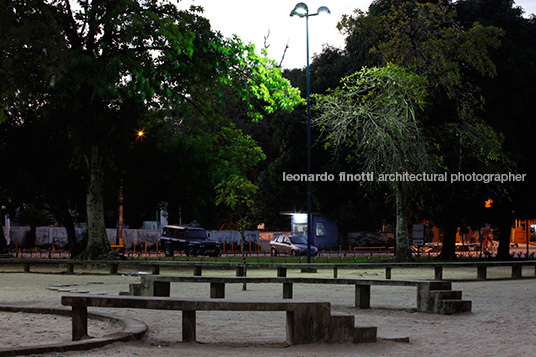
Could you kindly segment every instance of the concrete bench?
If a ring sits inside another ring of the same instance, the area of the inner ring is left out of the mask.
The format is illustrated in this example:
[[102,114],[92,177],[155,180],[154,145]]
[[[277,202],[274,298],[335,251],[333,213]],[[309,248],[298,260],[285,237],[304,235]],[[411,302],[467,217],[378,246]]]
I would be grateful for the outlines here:
[[232,283],[271,283],[282,284],[283,290],[282,295],[283,299],[293,299],[293,284],[320,284],[355,285],[355,308],[369,309],[371,296],[370,291],[372,285],[401,286],[413,286],[417,288],[416,302],[418,311],[430,313],[451,314],[471,311],[471,301],[462,300],[462,291],[452,291],[451,282],[443,281],[404,280],[382,279],[341,279],[319,278],[284,278],[262,277],[215,277],[160,275],[142,275],[140,283],[130,284],[128,295],[135,296],[170,296],[170,282],[210,283],[210,298],[225,298],[225,284]]
[[108,265],[110,274],[117,274],[120,268],[131,267],[137,269],[148,269],[155,275],[160,274],[161,268],[193,268],[193,276],[202,276],[203,269],[236,269],[236,276],[245,276],[247,269],[253,269],[264,268],[277,269],[277,277],[286,277],[288,269],[312,270],[317,269],[333,269],[333,278],[338,278],[338,272],[342,269],[385,269],[385,279],[391,279],[393,269],[418,268],[416,269],[429,268],[434,269],[434,280],[443,280],[443,269],[476,267],[476,279],[481,280],[487,279],[487,269],[493,267],[507,266],[511,267],[511,278],[517,279],[522,277],[523,266],[534,267],[534,274],[536,275],[536,260],[499,261],[485,262],[478,261],[470,262],[437,262],[409,263],[342,263],[338,264],[316,263],[312,264],[294,263],[287,264],[265,263],[249,263],[245,265],[238,263],[212,262],[162,261],[121,260],[105,261],[83,261],[68,259],[54,259],[0,258],[0,264],[9,265],[14,264],[23,266],[24,272],[30,272],[30,267],[34,265],[66,265],[66,273],[74,273],[75,265]]
[[[413,268],[417,269],[428,268],[434,268],[434,280],[443,280],[443,271],[447,268],[463,268],[472,267],[476,268],[476,280],[487,280],[487,268],[508,266],[511,267],[511,278],[516,279],[522,278],[522,270],[524,266],[533,266],[536,276],[536,261],[530,261],[480,262],[465,262],[417,263],[374,263],[332,264],[319,263],[309,264],[296,263],[284,264],[260,263],[247,263],[247,269],[268,268],[277,269],[276,277],[286,277],[288,269],[300,269],[304,271],[308,269],[333,269],[333,278],[338,278],[338,272],[342,269],[385,269],[385,279],[392,279],[392,269],[402,269]],[[236,271],[236,276],[246,276],[246,266],[235,263],[189,263],[193,268],[193,276],[202,276],[204,268],[208,269],[221,268],[234,268]],[[177,265],[183,267],[188,265],[183,264]]]
[[72,339],[75,341],[88,338],[87,319],[87,307],[94,307],[173,310],[182,310],[182,342],[195,342],[197,337],[196,332],[196,311],[281,311],[286,312],[286,341],[290,344],[323,343],[351,343],[372,342],[376,341],[377,328],[370,326],[355,326],[355,315],[331,313],[331,306],[329,302],[308,300],[260,300],[252,301],[217,299],[185,299],[166,297],[102,296],[104,295],[64,295],[61,300],[62,305],[72,306]]
[[[475,267],[477,273],[476,280],[487,280],[487,269],[493,267],[511,266],[511,279],[518,279],[522,278],[522,272],[523,266],[530,266],[534,265],[534,262],[465,262],[454,263],[450,263],[434,264],[434,277],[437,281],[443,279],[443,268],[452,268]],[[535,275],[536,273],[536,264],[535,266]]]

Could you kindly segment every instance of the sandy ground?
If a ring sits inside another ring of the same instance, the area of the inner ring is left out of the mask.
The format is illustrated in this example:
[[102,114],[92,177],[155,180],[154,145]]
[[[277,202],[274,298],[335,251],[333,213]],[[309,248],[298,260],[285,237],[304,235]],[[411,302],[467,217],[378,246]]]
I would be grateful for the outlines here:
[[[371,310],[357,310],[353,308],[354,290],[353,286],[315,285],[295,285],[294,297],[326,300],[331,302],[333,310],[356,314],[356,322],[378,326],[378,337],[409,336],[410,344],[383,340],[376,343],[362,344],[322,344],[287,346],[285,342],[285,316],[283,312],[272,313],[218,312],[197,312],[197,334],[199,343],[181,344],[181,312],[125,309],[96,309],[92,310],[135,318],[148,323],[149,331],[142,341],[113,344],[96,350],[45,354],[54,356],[243,356],[536,356],[536,278],[518,280],[454,281],[453,289],[463,291],[463,298],[473,302],[472,313],[447,316],[414,312],[416,301],[415,287],[371,287]],[[84,274],[70,275],[8,272],[0,273],[0,304],[48,307],[61,307],[60,296],[67,293],[49,288],[62,286],[66,290],[115,295],[128,289],[128,284],[137,281],[136,271],[131,277],[127,272],[117,276]],[[71,334],[71,319],[59,316],[0,312],[0,347],[67,341]],[[280,285],[250,284],[245,292],[241,284],[228,284],[225,297],[242,299],[281,298],[282,289]],[[209,284],[177,284],[172,284],[172,296],[208,298]],[[433,269],[393,269],[393,279],[433,279]],[[339,270],[339,277],[358,278],[383,278],[384,270]],[[467,279],[476,277],[475,269],[460,268],[444,270],[444,279]],[[118,330],[118,326],[90,320],[89,333],[95,337]],[[509,277],[510,268],[490,268],[487,275],[489,279]],[[249,270],[247,276],[276,276],[275,270]],[[234,271],[204,271],[203,276],[234,275]],[[165,274],[193,275],[191,270],[178,271],[161,271]],[[313,276],[332,277],[332,270],[321,270]],[[534,268],[527,268],[522,275],[534,277]],[[304,276],[300,271],[289,271],[289,276]],[[85,273],[105,273],[93,269]]]

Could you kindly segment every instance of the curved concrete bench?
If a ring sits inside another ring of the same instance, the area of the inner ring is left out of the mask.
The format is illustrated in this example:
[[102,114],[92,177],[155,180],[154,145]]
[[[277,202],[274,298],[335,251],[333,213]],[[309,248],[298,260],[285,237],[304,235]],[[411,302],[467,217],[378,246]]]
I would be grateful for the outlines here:
[[[88,317],[94,319],[117,322],[123,326],[123,330],[106,336],[78,341],[52,343],[43,345],[26,346],[7,348],[0,348],[0,356],[11,356],[35,354],[39,354],[53,352],[62,352],[76,350],[87,350],[107,345],[116,342],[138,340],[147,332],[147,325],[140,321],[130,318],[100,313],[89,313]],[[35,314],[46,314],[66,316],[72,316],[71,310],[62,309],[27,307],[0,305],[0,311],[9,312],[19,312]]]

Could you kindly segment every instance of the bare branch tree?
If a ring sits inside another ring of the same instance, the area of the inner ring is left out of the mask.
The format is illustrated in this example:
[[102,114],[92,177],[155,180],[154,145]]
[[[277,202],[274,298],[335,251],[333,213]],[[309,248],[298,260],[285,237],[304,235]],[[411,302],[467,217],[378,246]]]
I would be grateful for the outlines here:
[[286,52],[289,47],[288,40],[287,43],[285,46],[282,57],[280,61],[278,66],[280,67],[278,68],[281,68],[286,54]]
[[[425,79],[400,67],[390,64],[382,68],[366,68],[342,80],[340,87],[325,95],[314,96],[318,116],[313,119],[313,124],[319,127],[327,146],[337,152],[346,147],[353,147],[361,160],[363,171],[377,174],[420,173],[433,170],[434,166],[433,161],[428,152],[428,145],[414,111],[425,104]],[[407,229],[407,207],[416,183],[394,180],[389,183],[396,197],[397,227],[397,260],[408,260],[411,254]]]
[[264,49],[267,50],[270,46],[267,42],[268,39],[270,35],[270,29],[268,29],[268,32],[266,36],[264,36]]

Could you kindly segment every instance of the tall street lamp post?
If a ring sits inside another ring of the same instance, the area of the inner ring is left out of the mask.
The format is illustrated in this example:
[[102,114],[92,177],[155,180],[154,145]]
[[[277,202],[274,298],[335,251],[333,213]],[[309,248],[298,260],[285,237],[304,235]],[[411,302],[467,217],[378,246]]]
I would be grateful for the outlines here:
[[[321,14],[330,14],[330,11],[325,5],[318,8],[317,12],[313,14],[309,14],[308,7],[305,3],[301,2],[295,5],[295,7],[290,14],[291,17],[296,16],[301,18],[305,17],[306,21],[306,37],[307,59],[306,75],[307,89],[307,174],[309,179],[311,173],[311,126],[310,103],[310,82],[309,59],[309,28],[308,21],[310,16],[315,16]],[[307,263],[311,264],[311,239],[313,235],[312,232],[312,204],[311,181],[307,180]]]

